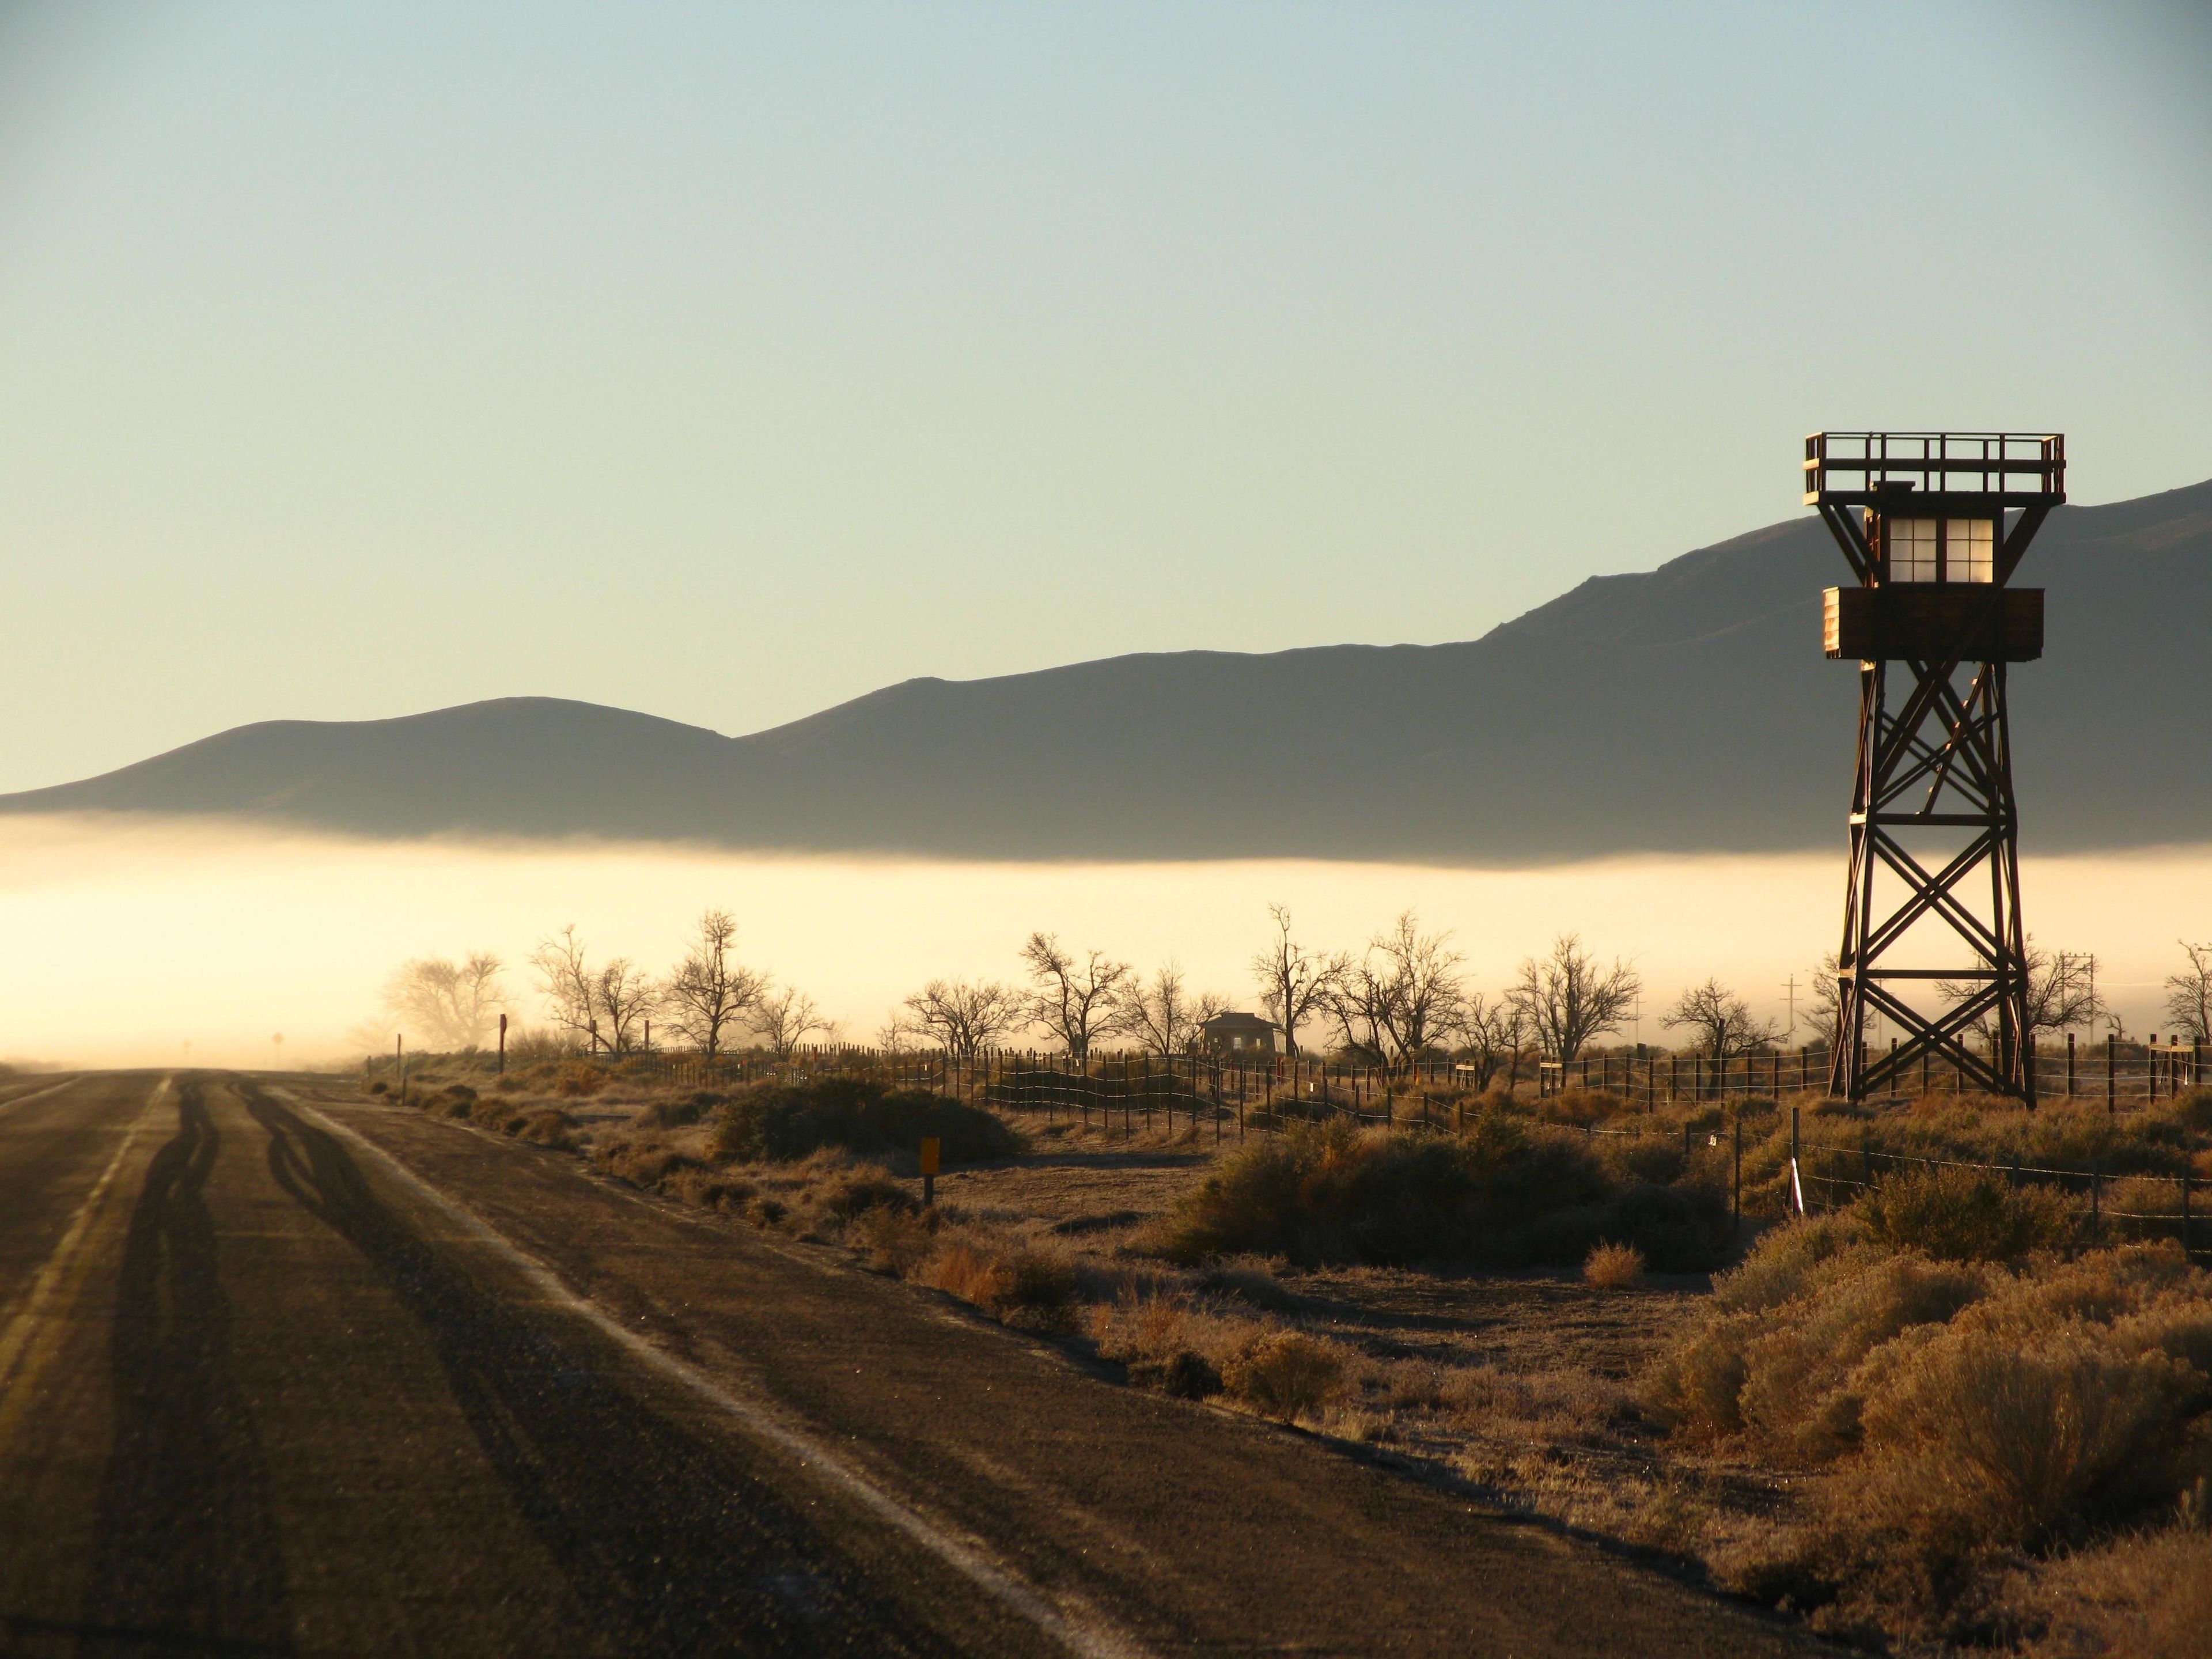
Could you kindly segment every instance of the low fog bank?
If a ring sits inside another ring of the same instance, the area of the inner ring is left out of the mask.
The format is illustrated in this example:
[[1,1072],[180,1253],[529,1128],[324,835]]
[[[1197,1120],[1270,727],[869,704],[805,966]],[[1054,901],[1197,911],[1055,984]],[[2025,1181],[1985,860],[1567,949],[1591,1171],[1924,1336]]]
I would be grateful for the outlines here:
[[[672,966],[699,912],[717,906],[737,915],[740,959],[811,994],[851,1040],[871,1041],[896,1001],[935,975],[1015,979],[1021,941],[1039,927],[1140,965],[1180,962],[1190,987],[1257,1006],[1248,961],[1267,939],[1270,902],[1287,903],[1309,944],[1356,951],[1403,910],[1453,934],[1474,987],[1496,993],[1520,960],[1571,930],[1601,956],[1631,958],[1643,975],[1642,1039],[1665,1041],[1657,1015],[1684,987],[1716,975],[1778,1020],[1835,939],[1841,908],[1842,855],[1644,857],[1521,872],[1284,860],[1057,866],[964,864],[746,854],[657,847],[372,843],[246,830],[206,820],[0,818],[0,1055],[100,1066],[356,1064],[388,974],[411,957],[497,953],[521,1019],[541,1018],[526,960],[541,939],[573,922],[597,956],[627,955],[650,973]],[[2133,1031],[2162,1029],[2163,979],[2180,964],[2176,939],[2212,939],[2212,846],[2023,863],[2027,917],[2045,947],[2098,953],[2100,989]]]

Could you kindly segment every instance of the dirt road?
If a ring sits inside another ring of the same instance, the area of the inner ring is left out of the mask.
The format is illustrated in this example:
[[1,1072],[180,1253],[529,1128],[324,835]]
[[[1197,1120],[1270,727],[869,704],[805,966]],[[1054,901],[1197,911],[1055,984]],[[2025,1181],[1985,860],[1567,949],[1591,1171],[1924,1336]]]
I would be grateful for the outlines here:
[[187,1073],[42,1080],[0,1094],[0,1650],[9,1653],[684,1654],[1700,1654],[1795,1651],[1802,1638],[1637,1567],[1254,1421],[1108,1385],[1065,1355],[832,1258],[597,1181],[574,1160],[368,1102],[333,1084]]

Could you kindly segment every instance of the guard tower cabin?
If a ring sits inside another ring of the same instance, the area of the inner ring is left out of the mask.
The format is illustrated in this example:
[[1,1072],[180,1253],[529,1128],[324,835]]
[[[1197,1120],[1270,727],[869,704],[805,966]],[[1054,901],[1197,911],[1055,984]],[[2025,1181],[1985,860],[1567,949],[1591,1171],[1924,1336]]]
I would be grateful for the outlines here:
[[[2008,666],[2042,654],[2044,592],[2010,585],[2024,553],[2051,509],[2064,501],[2064,437],[2057,434],[1822,432],[1806,440],[1803,501],[1818,508],[1850,567],[1856,584],[1826,591],[1823,628],[1827,657],[1859,662],[1861,693],[1842,943],[1838,952],[1841,1018],[1832,1066],[1830,1092],[1854,1100],[1892,1091],[1931,1057],[1953,1066],[1968,1085],[2034,1103],[2006,677]],[[1898,1041],[1884,1052],[1869,1052],[1877,1013],[1896,1028]]]

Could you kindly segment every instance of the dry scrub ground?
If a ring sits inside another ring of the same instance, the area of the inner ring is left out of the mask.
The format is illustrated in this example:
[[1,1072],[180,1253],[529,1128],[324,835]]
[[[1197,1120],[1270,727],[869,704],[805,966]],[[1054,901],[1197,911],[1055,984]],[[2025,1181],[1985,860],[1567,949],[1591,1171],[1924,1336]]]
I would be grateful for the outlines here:
[[[1714,1320],[1711,1283],[1705,1275],[1648,1275],[1619,1252],[1589,1273],[1320,1267],[1244,1255],[1177,1268],[1160,1249],[1167,1218],[1235,1146],[1190,1133],[1134,1139],[1029,1121],[1022,1157],[940,1176],[935,1212],[924,1212],[912,1160],[864,1161],[833,1150],[782,1164],[718,1160],[713,1122],[682,1121],[702,1109],[617,1079],[587,1098],[523,1089],[484,1099],[432,1097],[434,1109],[582,1155],[605,1176],[848,1253],[857,1265],[957,1297],[985,1314],[1121,1364],[1131,1384],[1277,1420],[1587,1536],[1662,1556],[1717,1586],[1743,1586],[1743,1562],[1784,1559],[1834,1510],[1837,1466],[1753,1437],[1686,1433],[1654,1400],[1652,1380]],[[1832,1635],[1896,1652],[1956,1652],[1963,1645],[2047,1656],[2212,1654],[2212,1534],[2185,1516],[2180,1523],[1984,1560],[1969,1624],[1905,1614],[1813,1613]]]

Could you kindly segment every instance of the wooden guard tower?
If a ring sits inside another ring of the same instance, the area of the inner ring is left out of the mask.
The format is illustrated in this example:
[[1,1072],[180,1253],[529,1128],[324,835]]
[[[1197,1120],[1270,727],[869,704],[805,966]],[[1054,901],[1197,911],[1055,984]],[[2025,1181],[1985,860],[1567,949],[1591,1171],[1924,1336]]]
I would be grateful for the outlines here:
[[[2064,443],[2061,434],[1815,433],[1806,441],[1803,501],[1818,507],[1856,577],[1856,586],[1826,590],[1826,654],[1860,662],[1861,696],[1843,935],[1838,959],[1841,1011],[1830,1092],[1854,1100],[1889,1089],[1930,1056],[1950,1063],[1971,1085],[2034,1103],[2006,682],[2007,665],[2039,658],[2043,644],[2043,592],[2008,585],[2023,554],[2051,508],[2064,502]],[[1867,1036],[1877,1012],[1897,1028],[1900,1041],[1885,1052],[1869,1053]],[[1928,1012],[1939,983],[1970,993]],[[1966,1040],[1978,1027],[1993,1035],[1985,1052]]]

